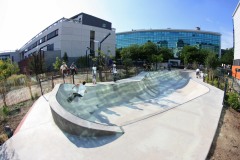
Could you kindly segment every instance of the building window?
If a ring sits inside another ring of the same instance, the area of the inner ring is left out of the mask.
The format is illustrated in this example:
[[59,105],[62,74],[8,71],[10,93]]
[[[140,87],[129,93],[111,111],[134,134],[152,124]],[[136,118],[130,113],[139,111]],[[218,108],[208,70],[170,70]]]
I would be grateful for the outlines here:
[[47,51],[53,51],[54,49],[54,44],[51,44],[47,46]]
[[40,45],[41,44],[45,42],[45,37],[47,36],[45,36],[39,40]]
[[51,39],[57,36],[58,36],[58,30],[56,30],[52,32],[47,35],[47,40]]

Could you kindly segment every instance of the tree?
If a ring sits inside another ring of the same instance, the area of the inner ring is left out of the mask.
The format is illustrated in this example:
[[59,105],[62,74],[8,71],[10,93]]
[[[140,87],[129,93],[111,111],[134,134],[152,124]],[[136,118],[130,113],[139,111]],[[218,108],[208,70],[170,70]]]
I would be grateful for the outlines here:
[[162,62],[163,60],[163,55],[161,54],[159,55],[152,55],[152,62],[156,63],[155,64],[155,70],[157,70],[157,64],[158,62]]
[[219,63],[218,59],[216,54],[212,52],[209,52],[208,56],[206,58],[205,63],[206,67],[210,69],[211,68],[212,69],[216,69]]
[[184,64],[186,67],[189,63],[192,64],[194,63],[196,67],[200,64],[204,64],[206,58],[210,51],[209,50],[199,49],[194,46],[184,46],[182,52],[180,56],[180,58],[184,63]]
[[132,59],[130,58],[124,58],[123,61],[124,68],[126,72],[126,77],[128,77],[130,72],[131,67],[133,63]]
[[19,72],[19,68],[17,64],[15,63],[11,63],[13,62],[9,59],[5,60],[7,61],[0,60],[0,80],[6,79],[12,75],[13,74],[15,74]]
[[29,69],[35,73],[36,74],[36,78],[38,74],[44,73],[46,69],[44,65],[44,59],[42,54],[33,53],[31,57],[29,57],[28,61],[28,65]]
[[172,50],[168,48],[162,47],[164,48],[159,48],[158,53],[159,54],[161,54],[163,59],[162,60],[162,61],[167,62],[168,62],[169,59],[174,58],[174,56]]
[[145,59],[149,61],[151,61],[151,57],[153,54],[157,54],[158,53],[158,49],[156,44],[150,41],[146,43],[142,46],[142,52],[141,54],[144,58]]
[[59,70],[62,64],[62,62],[60,58],[58,57],[56,57],[56,60],[54,64],[53,62],[53,66],[55,70]]
[[224,64],[228,64],[232,65],[234,57],[234,52],[233,48],[229,48],[231,49],[227,49],[222,52],[224,52],[220,60],[220,62]]
[[115,58],[117,59],[121,58],[121,54],[120,53],[122,49],[123,48],[120,48],[116,49],[116,54]]
[[68,57],[67,52],[64,52],[64,54],[62,58],[63,61],[66,62],[67,65],[68,61]]
[[0,81],[0,94],[3,101],[5,108],[7,106],[6,101],[6,97],[8,92],[10,91],[11,87],[5,78],[4,80]]
[[140,59],[139,53],[140,55],[139,46],[140,45],[135,44],[130,46],[129,45],[128,50],[131,54],[131,58],[132,60],[136,60]]
[[198,53],[198,49],[196,47],[192,46],[184,46],[182,52],[180,56],[180,58],[184,63],[185,67],[186,65],[187,67],[188,63],[194,63],[192,62],[196,61],[194,57],[196,57],[193,55]]

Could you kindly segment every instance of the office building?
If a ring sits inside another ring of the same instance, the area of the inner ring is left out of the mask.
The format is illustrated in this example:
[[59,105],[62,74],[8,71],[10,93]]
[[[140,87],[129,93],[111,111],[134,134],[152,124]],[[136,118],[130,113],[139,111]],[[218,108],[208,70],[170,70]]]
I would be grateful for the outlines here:
[[156,43],[159,47],[164,47],[172,49],[175,57],[178,57],[180,52],[184,46],[196,46],[197,48],[210,50],[220,56],[221,50],[221,35],[220,33],[205,31],[201,31],[200,27],[196,27],[196,30],[173,29],[167,28],[169,29],[161,29],[139,30],[134,30],[126,32],[117,33],[116,38],[117,48],[123,48],[135,44],[141,45],[149,41]]

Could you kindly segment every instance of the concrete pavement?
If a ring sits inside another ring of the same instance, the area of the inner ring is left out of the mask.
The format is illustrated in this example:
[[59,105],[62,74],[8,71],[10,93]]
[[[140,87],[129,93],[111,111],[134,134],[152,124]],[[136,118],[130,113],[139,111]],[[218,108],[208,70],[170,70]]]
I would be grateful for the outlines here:
[[[195,79],[195,72],[188,72],[190,76],[187,84],[177,88],[169,88],[168,94],[134,104],[138,109],[133,109],[119,105],[109,109],[116,114],[108,114],[103,107],[97,112],[107,117],[109,122],[114,123],[123,127],[125,133],[110,136],[96,137],[84,137],[71,135],[60,130],[53,120],[48,101],[50,94],[47,94],[39,98],[32,108],[30,112],[16,134],[3,145],[0,151],[0,159],[41,160],[78,160],[82,159],[87,160],[123,160],[170,159],[205,159],[211,146],[216,131],[222,108],[223,91],[202,82],[202,79]],[[168,85],[167,81],[158,85]],[[168,81],[173,83],[171,85],[176,86],[175,81]]]

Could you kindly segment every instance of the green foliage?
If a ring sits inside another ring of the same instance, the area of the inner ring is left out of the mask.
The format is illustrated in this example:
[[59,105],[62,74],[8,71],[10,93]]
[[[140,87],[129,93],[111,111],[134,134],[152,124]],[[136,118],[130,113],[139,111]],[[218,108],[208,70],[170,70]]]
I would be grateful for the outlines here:
[[55,70],[59,70],[62,64],[62,62],[60,58],[58,57],[56,57],[56,60],[54,64],[53,62],[53,66]]
[[66,62],[67,65],[68,61],[68,57],[67,52],[64,52],[64,54],[62,58],[63,61]]
[[188,63],[193,63],[194,59],[193,57],[195,53],[196,54],[198,51],[198,49],[196,47],[192,46],[184,46],[181,53],[180,58],[184,63],[185,67]]
[[227,101],[230,106],[231,107],[235,109],[240,109],[240,103],[239,99],[240,99],[239,95],[236,93],[231,92],[228,94],[228,98]]
[[129,58],[133,60],[145,60],[149,62],[157,62],[168,61],[169,59],[174,57],[173,54],[172,50],[167,48],[158,48],[158,47],[155,43],[151,42],[148,42],[140,46],[136,44],[119,50],[120,51],[120,55],[122,59]]
[[44,64],[44,59],[42,54],[38,54],[34,53],[33,55],[32,53],[32,56],[28,58],[28,66],[31,71],[37,75],[38,74],[44,73],[46,70],[46,66]]
[[198,49],[197,47],[193,46],[184,46],[180,56],[180,58],[184,63],[185,66],[187,66],[189,62],[190,64],[194,63],[199,64],[204,64],[206,58],[209,53],[209,51],[207,50]]
[[214,79],[213,84],[215,87],[218,87],[218,80],[216,79]]
[[122,58],[121,57],[120,51],[121,53],[122,48],[118,48],[120,49],[116,49],[116,57],[114,58],[118,59]]
[[132,59],[130,58],[125,58],[123,59],[123,63],[126,73],[127,78],[128,77],[130,72],[131,67],[133,63]]
[[35,92],[33,99],[37,99],[39,97],[37,92],[36,94]]
[[229,48],[231,49],[227,49],[222,51],[222,55],[220,61],[220,62],[224,64],[228,64],[232,65],[234,57],[234,52],[233,48]]
[[141,54],[143,57],[143,59],[145,59],[150,62],[151,62],[151,57],[153,54],[157,54],[158,53],[158,49],[156,44],[150,41],[146,43],[142,46],[141,52],[142,50]]
[[10,91],[11,87],[7,82],[7,80],[4,80],[0,81],[0,98],[1,96],[5,107],[6,105],[7,107],[6,100],[6,96],[9,91]]
[[7,78],[7,83],[11,86],[16,86],[25,85],[26,81],[25,83],[25,78],[26,76],[22,74],[18,75],[15,74]]
[[165,48],[159,48],[158,51],[158,55],[162,55],[162,61],[159,62],[165,61],[163,62],[168,62],[168,60],[174,58],[173,51],[171,49]]
[[207,68],[209,68],[216,69],[219,63],[217,56],[215,53],[209,52],[208,56],[206,57],[205,64]]
[[2,110],[4,115],[7,116],[9,113],[9,108],[7,106],[3,106]]
[[9,59],[5,61],[1,60],[0,61],[0,80],[6,79],[12,75],[13,74],[15,74],[19,72],[19,68],[17,64],[15,63],[11,63],[13,62]]
[[158,62],[162,62],[163,60],[163,55],[161,54],[159,55],[152,55],[151,61],[155,63],[155,70],[157,70],[157,64]]

